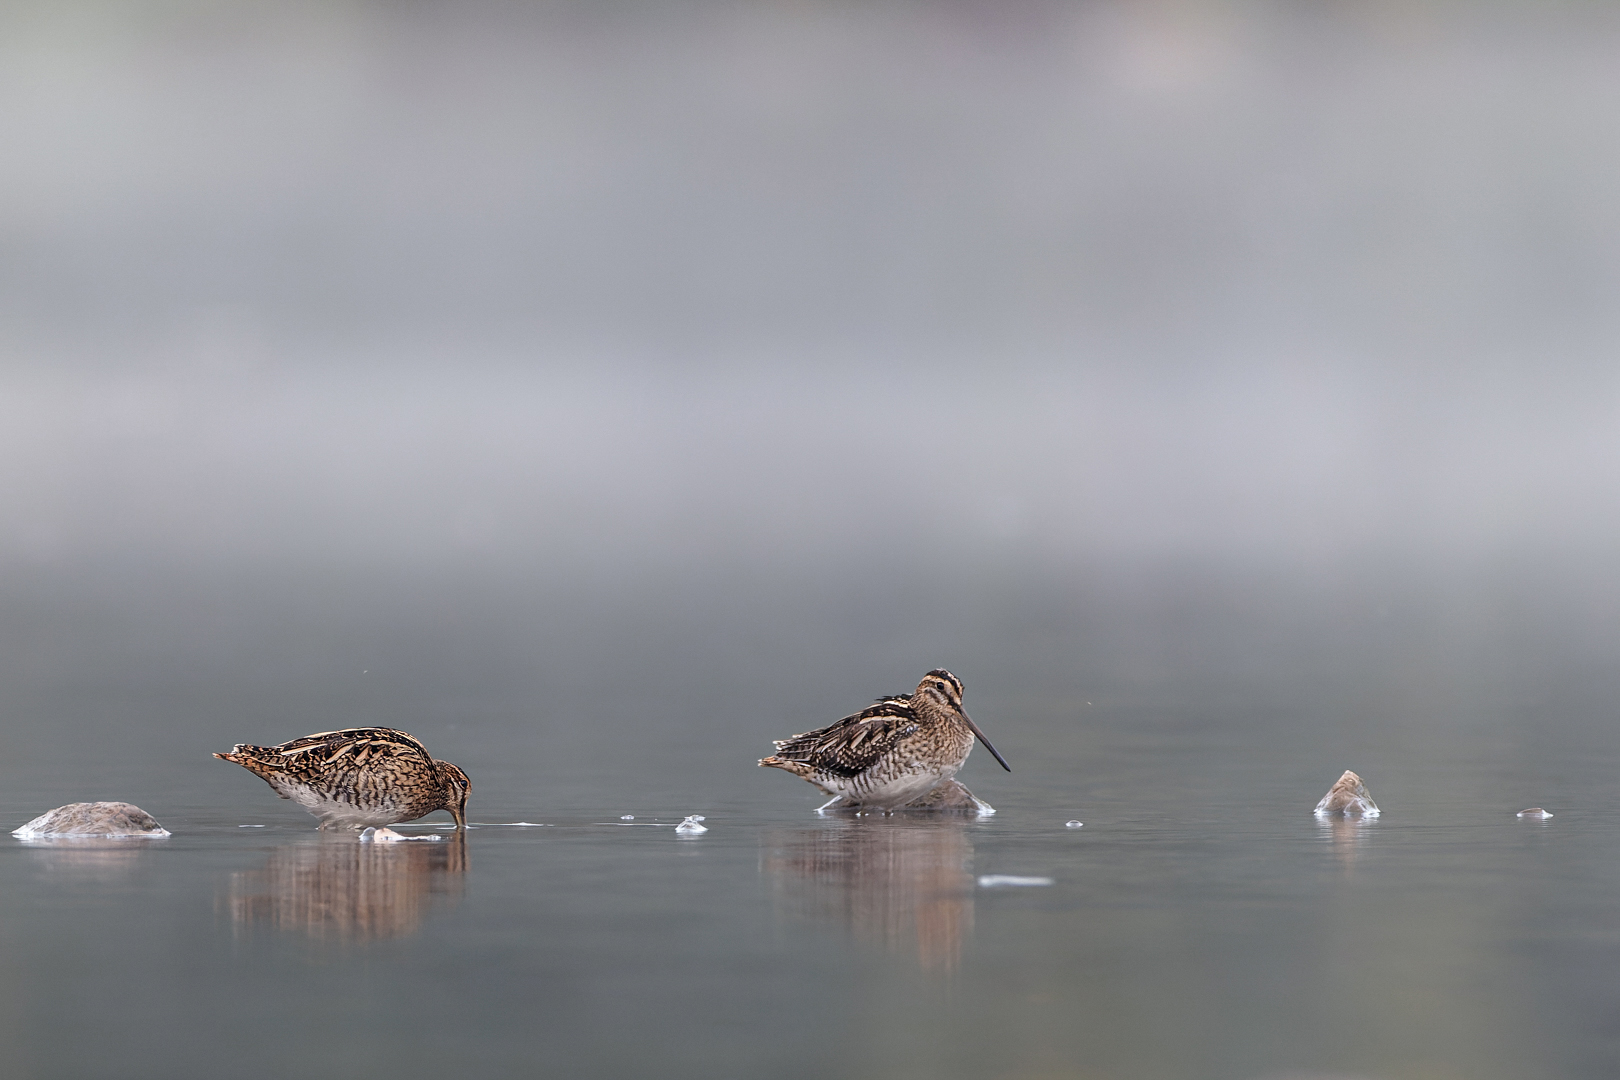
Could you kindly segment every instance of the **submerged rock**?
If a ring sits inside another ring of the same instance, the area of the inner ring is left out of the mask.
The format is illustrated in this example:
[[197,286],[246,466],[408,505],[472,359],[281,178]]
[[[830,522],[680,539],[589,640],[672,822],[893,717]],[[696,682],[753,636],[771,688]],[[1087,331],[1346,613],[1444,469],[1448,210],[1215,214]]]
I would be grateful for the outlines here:
[[441,841],[442,837],[438,834],[418,835],[408,835],[401,834],[387,827],[367,827],[360,833],[358,840],[362,843],[384,843],[418,841]]
[[13,832],[13,836],[23,839],[35,839],[61,837],[165,837],[172,835],[149,814],[134,805],[122,802],[80,802],[61,806],[37,817]]
[[1362,779],[1355,772],[1347,770],[1320,801],[1314,811],[1317,816],[1378,817],[1381,812],[1367,790]]
[[[977,797],[959,781],[951,779],[936,786],[928,792],[899,808],[905,811],[969,811],[985,817],[997,813],[991,805]],[[860,810],[862,805],[841,795],[817,809],[821,811]]]
[[933,810],[965,810],[985,814],[994,814],[994,808],[976,796],[957,780],[951,779],[939,785],[923,796],[907,804],[905,809]]
[[1519,812],[1516,816],[1520,818],[1541,819],[1546,819],[1555,816],[1541,807],[1534,807]]

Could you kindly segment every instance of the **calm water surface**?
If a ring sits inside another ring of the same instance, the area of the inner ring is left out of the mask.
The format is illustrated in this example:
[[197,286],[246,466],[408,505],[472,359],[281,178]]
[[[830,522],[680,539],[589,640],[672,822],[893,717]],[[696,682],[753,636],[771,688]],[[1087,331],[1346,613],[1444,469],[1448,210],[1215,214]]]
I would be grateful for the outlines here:
[[[671,666],[611,694],[593,672],[549,696],[508,685],[492,696],[342,695],[315,677],[295,684],[37,678],[12,695],[2,808],[14,824],[71,798],[129,798],[156,814],[175,836],[151,843],[0,844],[4,1071],[18,1077],[571,1076],[1512,1078],[1606,1076],[1620,1067],[1620,825],[1611,716],[1597,676],[1499,682],[1468,692],[1477,667],[1440,664],[1426,677],[1354,654],[1354,670],[1221,683],[1185,649],[1164,654],[1185,675],[1154,682],[1027,675],[1041,633],[950,663],[967,682],[970,710],[1015,766],[1009,776],[978,750],[963,778],[1000,810],[992,818],[818,818],[810,787],[752,764],[779,738],[916,679],[924,662],[878,677],[860,663],[826,661],[812,685],[773,697],[768,675],[669,684]],[[357,723],[393,718],[473,775],[472,820],[545,824],[478,827],[462,840],[372,847],[327,834],[248,774],[207,757],[236,739],[289,738],[346,718]],[[1386,814],[1369,824],[1318,823],[1309,810],[1345,767],[1361,771]],[[981,875],[1047,876],[1050,887],[981,888]],[[684,838],[667,826],[697,812],[709,832]],[[1513,816],[1531,804],[1555,812],[1545,824]],[[1189,632],[1218,652],[1216,630]]]

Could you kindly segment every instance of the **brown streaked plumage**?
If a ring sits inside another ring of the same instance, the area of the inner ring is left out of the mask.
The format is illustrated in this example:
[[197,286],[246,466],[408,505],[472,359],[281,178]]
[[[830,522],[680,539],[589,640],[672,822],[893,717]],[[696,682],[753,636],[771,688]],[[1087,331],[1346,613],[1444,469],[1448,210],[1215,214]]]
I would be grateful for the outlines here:
[[340,828],[359,829],[410,820],[441,809],[450,811],[459,829],[465,828],[465,807],[471,785],[464,771],[451,763],[434,760],[420,742],[406,732],[384,728],[356,728],[315,734],[272,747],[237,744],[230,753],[215,753],[214,757],[237,763],[265,780],[281,798],[293,800],[321,819],[320,829]]
[[976,737],[1009,772],[1010,768],[962,709],[962,683],[946,669],[936,669],[928,673],[911,696],[896,695],[878,699],[876,703],[825,728],[776,741],[777,753],[758,762],[762,766],[782,769],[803,778],[835,798],[837,805],[890,811],[919,799],[954,777],[971,750]]

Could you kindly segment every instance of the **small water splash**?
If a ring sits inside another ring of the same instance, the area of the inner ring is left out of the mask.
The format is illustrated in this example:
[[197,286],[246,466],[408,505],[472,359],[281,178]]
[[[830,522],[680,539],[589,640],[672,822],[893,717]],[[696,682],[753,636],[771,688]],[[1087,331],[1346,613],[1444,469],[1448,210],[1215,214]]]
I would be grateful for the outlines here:
[[1013,887],[1033,887],[1050,886],[1055,884],[1054,878],[1006,875],[983,875],[978,878],[978,885],[982,888]]
[[634,815],[626,815],[621,815],[620,820],[623,821],[634,821]]
[[635,821],[632,815],[627,815],[616,821],[591,823],[598,826],[615,827],[628,827],[675,828],[678,832],[697,833],[708,831],[700,823],[707,819],[702,815],[690,815],[685,817],[678,823],[663,821]]
[[1071,820],[1066,822],[1065,823],[1065,828],[1075,829],[1083,827],[1083,822],[1076,820]]

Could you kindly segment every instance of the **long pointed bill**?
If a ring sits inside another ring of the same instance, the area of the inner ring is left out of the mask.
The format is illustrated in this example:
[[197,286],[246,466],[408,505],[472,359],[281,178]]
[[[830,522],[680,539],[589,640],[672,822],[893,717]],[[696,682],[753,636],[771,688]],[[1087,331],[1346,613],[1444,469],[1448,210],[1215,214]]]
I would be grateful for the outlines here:
[[958,710],[959,714],[976,737],[985,747],[988,751],[1002,766],[1007,771],[1011,771],[1010,766],[989,741],[967,714]]

